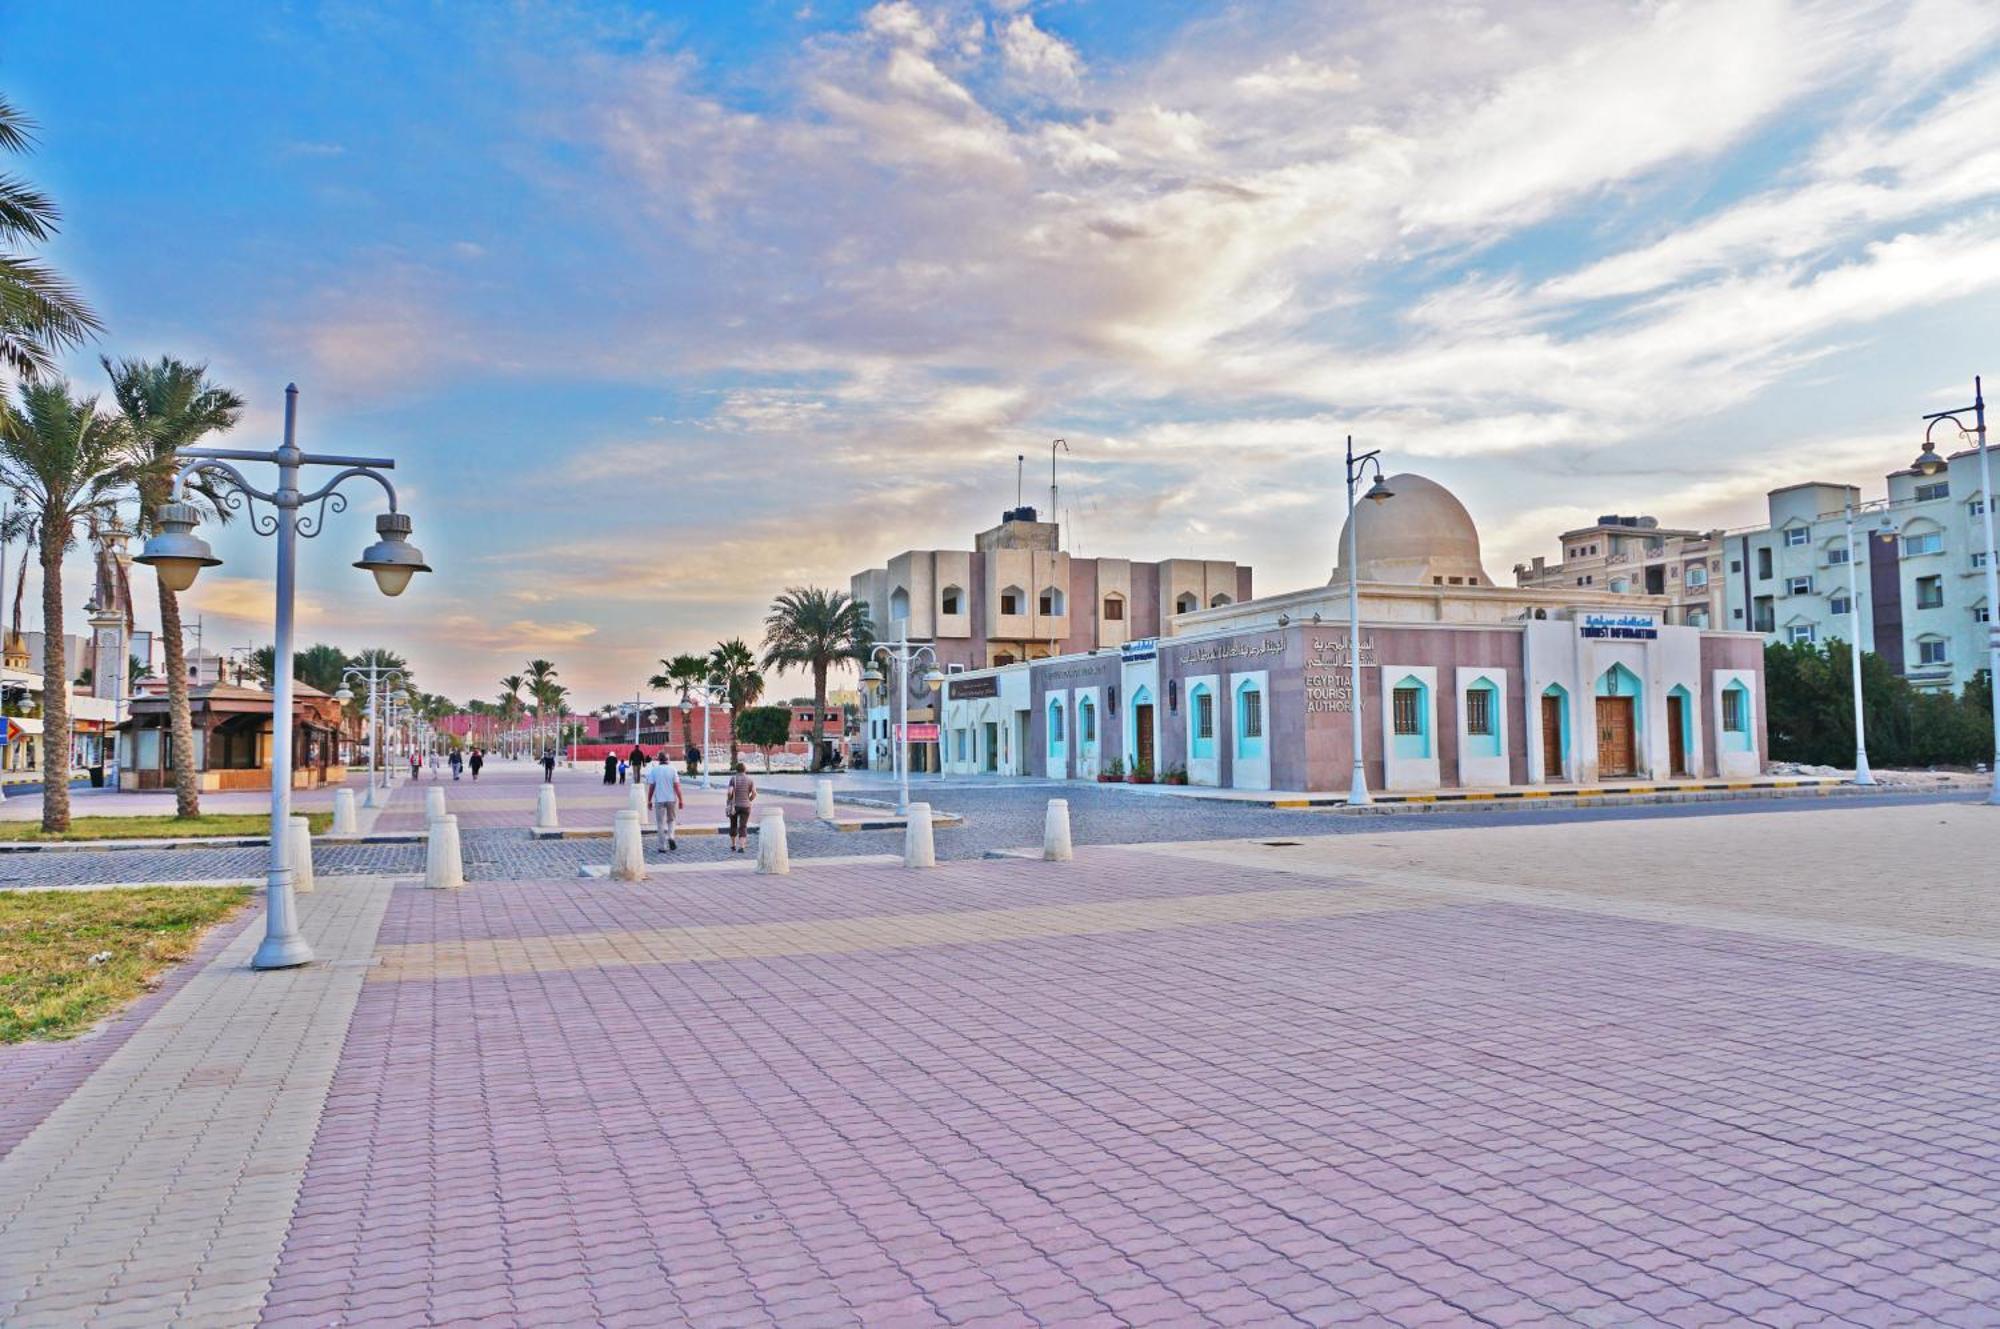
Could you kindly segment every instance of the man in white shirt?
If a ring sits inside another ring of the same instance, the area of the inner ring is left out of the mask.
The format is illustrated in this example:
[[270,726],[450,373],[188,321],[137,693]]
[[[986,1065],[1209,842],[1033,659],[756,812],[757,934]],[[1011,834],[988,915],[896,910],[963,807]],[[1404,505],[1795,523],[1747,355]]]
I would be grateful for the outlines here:
[[674,835],[678,814],[685,804],[683,788],[678,770],[665,760],[649,763],[644,778],[648,805],[653,815],[659,851],[677,850],[677,842]]

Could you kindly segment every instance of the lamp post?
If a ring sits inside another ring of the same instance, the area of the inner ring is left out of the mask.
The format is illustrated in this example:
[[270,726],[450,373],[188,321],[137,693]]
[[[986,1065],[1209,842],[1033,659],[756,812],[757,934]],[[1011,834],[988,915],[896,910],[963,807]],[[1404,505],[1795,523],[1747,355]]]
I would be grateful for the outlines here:
[[368,698],[366,708],[369,727],[369,762],[368,781],[364,806],[377,807],[377,767],[382,768],[386,777],[386,764],[382,760],[382,720],[379,703],[380,694],[391,678],[400,685],[406,682],[402,673],[394,669],[386,669],[377,661],[365,666],[349,666],[342,671],[342,687],[335,693],[335,700],[344,705],[353,702],[355,694],[346,685],[349,679],[365,682]]
[[929,655],[932,667],[923,677],[926,687],[934,689],[942,685],[945,676],[937,666],[937,655],[930,645],[912,645],[907,638],[907,620],[899,642],[877,644],[868,654],[869,666],[861,677],[861,683],[877,687],[885,681],[874,662],[880,656],[896,665],[897,719],[893,720],[892,756],[898,775],[899,796],[897,812],[906,816],[909,808],[909,766],[907,748],[908,674],[911,667],[918,659]]
[[[297,539],[321,534],[328,507],[339,513],[348,505],[338,488],[349,478],[362,477],[382,485],[390,510],[376,517],[377,539],[353,565],[372,573],[385,595],[400,595],[416,572],[430,570],[409,540],[410,518],[398,510],[395,490],[383,472],[394,468],[394,460],[305,453],[296,444],[297,387],[287,385],[283,443],[274,451],[192,448],[181,453],[187,460],[174,479],[176,500],[159,508],[156,531],[135,561],[153,567],[168,589],[185,593],[203,568],[220,564],[205,540],[193,533],[201,514],[188,500],[196,475],[220,483],[218,499],[230,508],[247,507],[257,533],[276,536],[273,726],[266,934],[251,963],[259,970],[291,967],[311,962],[312,950],[297,928],[292,872],[285,850],[291,802],[294,621]],[[276,487],[268,492],[252,485],[233,462],[271,463],[279,469]],[[341,468],[321,488],[301,493],[302,468],[321,465]],[[270,504],[273,513],[256,512],[257,502]],[[303,510],[317,502],[317,513]]]
[[[711,788],[709,749],[711,741],[710,723],[711,707],[716,704],[716,691],[711,685],[689,685],[688,690],[699,694],[702,701],[703,725],[703,741],[701,755],[700,787],[705,789]],[[684,699],[679,705],[683,720],[683,731],[685,735],[692,707],[690,702]],[[725,713],[734,713],[725,698],[720,704]]]
[[[1975,375],[1975,399],[1970,407],[1928,415],[1924,444],[1919,464],[1929,457],[1936,465],[1922,472],[1931,476],[1946,470],[1947,462],[1935,456],[1931,435],[1941,421],[1949,420],[1962,436],[1973,435],[1979,461],[1983,512],[1984,564],[1988,618],[1988,685],[1994,732],[1994,747],[1989,769],[1993,780],[1987,804],[2000,807],[2000,568],[1996,542],[1994,510],[1996,499],[1992,480],[1981,378]],[[1970,411],[1976,421],[1972,430],[1966,428],[1961,416]]]
[[1348,805],[1361,806],[1371,803],[1364,766],[1364,737],[1362,707],[1362,658],[1358,585],[1359,568],[1357,555],[1358,537],[1355,518],[1357,489],[1361,476],[1372,466],[1375,480],[1364,498],[1378,504],[1394,496],[1386,485],[1379,459],[1380,449],[1356,455],[1351,434],[1347,436],[1345,470],[1348,591],[1350,676],[1350,727],[1352,742],[1352,769]]
[[93,603],[87,605],[87,622],[93,631],[93,691],[111,701],[111,716],[106,734],[100,748],[100,765],[105,769],[106,787],[114,791],[119,788],[119,732],[127,654],[124,612],[107,605]]
[[1871,786],[1876,783],[1871,772],[1867,756],[1863,699],[1860,630],[1861,601],[1858,580],[1858,550],[1856,536],[1856,505],[1851,499],[1844,508],[1850,586],[1849,611],[1852,634],[1850,650],[1850,667],[1854,724],[1856,731],[1856,748],[1854,785]]

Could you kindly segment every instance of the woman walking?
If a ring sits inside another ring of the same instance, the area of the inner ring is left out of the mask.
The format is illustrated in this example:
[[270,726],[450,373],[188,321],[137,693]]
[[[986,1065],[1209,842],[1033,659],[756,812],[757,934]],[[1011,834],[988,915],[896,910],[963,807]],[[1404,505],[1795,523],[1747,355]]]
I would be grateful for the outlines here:
[[756,787],[740,760],[735,765],[727,789],[725,804],[731,852],[746,852],[748,824],[751,806],[756,796]]
[[453,781],[460,780],[464,765],[464,757],[459,750],[453,749],[449,757],[448,762]]
[[476,782],[484,763],[484,758],[482,749],[475,747],[471,753],[468,765],[472,779]]

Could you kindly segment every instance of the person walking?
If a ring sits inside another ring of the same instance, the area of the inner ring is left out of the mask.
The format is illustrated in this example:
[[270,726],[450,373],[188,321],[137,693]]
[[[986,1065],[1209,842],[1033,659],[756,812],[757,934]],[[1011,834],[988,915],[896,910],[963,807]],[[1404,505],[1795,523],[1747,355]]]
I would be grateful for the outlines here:
[[413,750],[410,754],[411,780],[415,781],[420,778],[422,770],[422,754]]
[[725,803],[731,852],[746,852],[749,815],[757,790],[742,761],[737,761],[727,788]]
[[464,756],[455,748],[449,756],[449,764],[453,780],[458,781],[461,777],[464,765]]
[[668,761],[654,762],[644,779],[648,806],[652,811],[656,833],[656,848],[661,851],[678,850],[675,833],[678,816],[686,804],[679,774]]
[[700,750],[690,737],[685,747],[684,755],[686,776],[693,777],[699,774],[699,765],[701,758]]
[[648,763],[648,758],[640,744],[635,743],[628,756],[632,777],[635,782],[642,780],[645,767]]
[[476,747],[472,749],[468,764],[472,778],[476,783],[484,763],[484,758],[482,749]]
[[556,765],[556,757],[553,749],[546,749],[542,755],[541,762],[544,772],[544,782],[553,784],[553,775]]
[[603,784],[608,785],[617,784],[619,761],[617,755],[612,752],[606,752],[603,762]]
[[618,783],[622,785],[626,783],[629,772],[629,764],[622,756],[618,761],[617,767]]

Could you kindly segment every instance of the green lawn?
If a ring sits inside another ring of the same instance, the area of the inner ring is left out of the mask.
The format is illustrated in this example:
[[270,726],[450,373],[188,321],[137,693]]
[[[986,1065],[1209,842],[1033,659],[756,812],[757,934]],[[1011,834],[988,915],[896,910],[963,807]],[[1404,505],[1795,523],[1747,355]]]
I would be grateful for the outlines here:
[[157,984],[168,967],[188,957],[209,927],[241,909],[251,894],[248,887],[153,888],[0,893],[0,1045],[35,1039],[62,1039],[81,1032]]
[[[172,816],[89,816],[72,818],[70,830],[54,835],[44,835],[36,821],[0,821],[0,841],[77,841],[107,839],[172,838],[268,834],[269,818],[267,814],[248,813],[217,813],[183,820]],[[321,834],[331,826],[331,812],[310,812],[306,814],[313,835]]]

